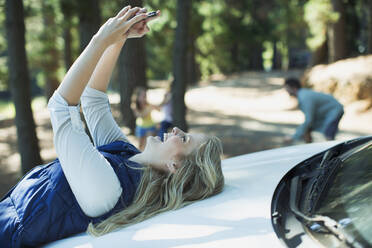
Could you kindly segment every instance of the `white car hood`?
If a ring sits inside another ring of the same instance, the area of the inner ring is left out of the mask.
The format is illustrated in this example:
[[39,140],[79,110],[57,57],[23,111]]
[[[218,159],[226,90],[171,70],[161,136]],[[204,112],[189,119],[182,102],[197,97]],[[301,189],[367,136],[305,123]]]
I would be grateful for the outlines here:
[[51,243],[44,247],[74,247],[78,248],[119,247],[127,247],[131,248],[142,247],[161,248],[171,247],[175,248],[240,247],[283,247],[273,229],[271,222],[271,204],[273,193],[282,177],[295,165],[315,154],[335,145],[338,142],[326,142],[275,149],[244,155],[223,160],[223,170],[225,177],[225,188],[223,192],[213,197],[193,204],[176,211],[167,212],[137,224],[108,234],[101,237],[95,238],[85,233]]

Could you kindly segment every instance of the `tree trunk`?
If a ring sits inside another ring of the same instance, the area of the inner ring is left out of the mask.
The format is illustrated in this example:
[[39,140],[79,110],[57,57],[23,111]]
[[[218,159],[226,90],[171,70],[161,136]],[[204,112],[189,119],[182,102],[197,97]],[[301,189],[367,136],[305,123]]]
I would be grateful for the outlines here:
[[138,39],[131,39],[127,40],[120,55],[119,60],[119,66],[118,70],[119,78],[120,98],[121,112],[124,123],[124,125],[130,128],[131,132],[134,132],[135,126],[135,117],[132,109],[131,108],[131,101],[133,93],[135,88],[140,86],[146,88],[147,88],[146,77],[145,70],[146,72],[145,47],[145,38]]
[[77,7],[79,19],[79,25],[80,47],[81,52],[89,42],[95,33],[99,30],[101,23],[101,18],[100,11],[99,0],[84,0],[82,1],[77,1]]
[[187,82],[189,85],[195,85],[199,79],[198,72],[198,66],[196,62],[195,55],[195,38],[193,34],[190,34],[188,38],[188,42],[187,61],[187,73],[188,77]]
[[71,26],[67,27],[65,27],[63,31],[64,47],[64,64],[66,72],[68,71],[68,70],[71,66],[73,62],[72,52],[72,48],[71,44],[72,44]]
[[21,158],[22,172],[25,173],[37,165],[42,163],[38,141],[35,128],[35,124],[32,113],[30,91],[30,83],[25,46],[25,32],[23,6],[22,0],[6,0],[5,10],[6,16],[6,28],[8,48],[9,80],[12,96],[16,111],[15,122],[17,128],[18,148]]
[[71,35],[72,21],[74,8],[75,6],[73,1],[71,0],[60,0],[60,6],[64,17],[63,20],[63,28],[64,50],[64,63],[66,71],[70,68],[73,62],[72,51],[72,33]]
[[231,72],[235,72],[239,71],[239,46],[238,41],[233,41],[230,47],[231,60],[232,68]]
[[345,26],[346,36],[346,55],[347,57],[351,57],[359,54],[358,45],[358,41],[360,37],[361,33],[361,27],[360,22],[358,16],[358,11],[357,4],[356,0],[349,0],[344,4],[345,10],[345,22],[346,28]]
[[250,55],[250,64],[249,68],[253,70],[257,70],[262,71],[263,69],[263,59],[262,55],[263,51],[263,47],[262,43],[257,43],[253,45]]
[[320,64],[326,64],[328,61],[328,44],[327,39],[313,52],[311,62],[311,66],[314,66]]
[[274,41],[273,44],[273,52],[272,65],[272,69],[275,70],[280,70],[282,68],[282,64],[280,51],[278,51],[277,45],[277,41]]
[[330,24],[328,36],[329,38],[329,46],[328,44],[329,52],[329,62],[331,63],[336,61],[342,59],[346,58],[347,54],[347,43],[345,25],[345,8],[344,3],[340,0],[332,0],[332,5],[333,11],[339,14],[338,20],[334,23]]
[[59,85],[59,80],[57,74],[59,67],[59,52],[56,47],[57,41],[56,43],[57,38],[55,18],[56,12],[52,2],[49,0],[43,0],[42,3],[42,8],[43,20],[44,28],[42,36],[43,44],[43,52],[44,56],[42,62],[46,82],[45,83],[45,95],[48,100],[52,96],[54,92],[58,87]]
[[[121,108],[121,112],[124,123],[124,125],[130,128],[131,132],[134,133],[135,127],[135,117],[132,109],[131,108],[131,101],[133,93],[135,88],[140,86],[146,88],[147,88],[146,73],[146,64],[145,41],[145,37],[138,39],[131,39],[127,40],[120,55],[119,60],[119,69],[118,67],[119,81],[120,94],[121,102],[120,101]],[[142,0],[131,0],[129,1],[122,1],[122,6],[130,5],[133,7],[142,6]]]
[[186,107],[184,98],[187,82],[187,51],[188,29],[188,24],[191,6],[191,1],[177,0],[177,25],[175,37],[174,53],[173,58],[173,69],[174,81],[172,85],[172,95],[173,117],[173,121],[175,126],[177,126],[186,132],[188,129],[186,118]]

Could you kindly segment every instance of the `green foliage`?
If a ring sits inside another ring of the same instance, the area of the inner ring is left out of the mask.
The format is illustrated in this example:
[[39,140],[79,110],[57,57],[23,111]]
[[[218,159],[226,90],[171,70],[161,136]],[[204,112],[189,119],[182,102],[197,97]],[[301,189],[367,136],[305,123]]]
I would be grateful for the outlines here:
[[146,74],[149,79],[167,79],[171,77],[172,73],[172,65],[174,33],[176,26],[176,15],[175,17],[176,9],[176,0],[167,1],[166,4],[160,0],[154,1],[147,1],[145,7],[149,10],[161,10],[161,17],[152,23],[149,24],[151,30],[146,38],[147,66],[147,70]]
[[289,48],[306,49],[306,45],[304,43],[305,38],[308,34],[308,28],[307,24],[304,19],[304,1],[298,0],[276,0],[272,2],[271,10],[268,14],[269,24],[271,31],[268,36],[268,41],[277,41],[277,48],[282,58],[282,63],[284,68],[288,68],[289,56]]
[[273,44],[271,42],[267,41],[265,42],[264,43],[264,50],[263,54],[264,64],[264,69],[266,70],[270,70],[272,67],[273,52]]
[[[2,100],[0,98],[0,120],[3,119],[10,119],[15,117],[15,107],[12,101]],[[43,97],[39,96],[41,97],[36,97],[32,99],[31,106],[33,111],[37,111],[41,109],[44,109],[47,103],[45,97]]]
[[[45,66],[49,64],[51,60],[56,60],[60,61],[61,57],[50,57],[50,55],[47,51],[51,48],[55,48],[60,51],[63,49],[63,40],[61,36],[61,25],[57,25],[63,23],[63,18],[59,8],[59,1],[55,0],[43,0],[44,4],[41,0],[25,0],[24,3],[25,10],[26,44],[26,49],[28,60],[28,64],[31,78],[36,80],[37,85],[42,88],[45,86],[45,75],[40,75],[45,73],[43,70]],[[53,15],[56,23],[50,26],[44,23],[43,19],[47,14]],[[56,42],[53,41],[52,37],[54,37],[57,36]],[[48,13],[44,13],[44,11],[48,11]]]
[[[273,56],[273,45],[275,41],[282,58],[282,64],[287,65],[292,48],[307,49],[306,45],[313,50],[325,41],[328,24],[337,20],[338,15],[331,10],[331,0],[269,0],[265,1],[253,0],[193,0],[190,22],[190,37],[194,42],[197,64],[203,79],[215,73],[229,73],[245,70],[250,70],[261,52],[265,69],[270,69]],[[60,80],[64,73],[63,52],[64,46],[63,29],[67,24],[72,26],[72,42],[73,58],[77,57],[79,49],[78,26],[78,18],[76,14],[76,0],[24,0],[26,33],[26,48],[31,76],[42,87],[46,78],[42,69],[46,61],[58,60],[59,68],[57,72]],[[153,0],[144,2],[145,7],[149,10],[161,10],[162,14],[159,19],[150,24],[151,32],[146,36],[147,72],[148,79],[167,79],[172,76],[173,56],[173,47],[176,25],[176,0]],[[5,17],[4,11],[0,11],[0,90],[7,88],[7,77],[5,27],[4,23]],[[102,22],[118,11],[121,1],[101,0]],[[361,0],[349,1],[343,3],[349,3],[347,11],[351,12],[361,20],[366,17]],[[55,26],[45,27],[43,19],[47,13],[43,13],[43,4],[48,6],[55,19]],[[362,38],[353,40],[353,46],[363,50],[363,37],[367,37],[367,33],[363,31],[359,34]],[[55,47],[60,55],[56,57],[48,57],[50,47]],[[69,17],[65,20],[62,9],[68,12]],[[352,10],[349,5],[352,1],[356,3]],[[4,4],[5,0],[0,0],[0,9]]]
[[338,15],[332,12],[332,8],[330,0],[309,0],[305,5],[305,19],[309,26],[310,36],[307,40],[308,45],[313,51],[318,47],[326,40],[327,24],[338,19]]
[[212,1],[214,2],[208,1],[202,2],[198,8],[199,14],[203,18],[201,23],[202,33],[196,40],[196,45],[199,52],[196,57],[197,62],[200,64],[200,69],[201,73],[204,78],[212,74],[231,71],[230,63],[228,63],[230,54],[229,48],[228,31],[227,25],[222,21],[221,16],[225,7],[224,0]]
[[7,90],[8,86],[8,74],[7,61],[6,56],[0,56],[0,91],[3,91]]
[[[4,35],[0,35],[0,91],[5,90],[7,89],[8,85],[8,72],[6,54],[7,47],[6,40]],[[5,15],[4,11],[0,11],[0,34],[5,34],[6,30],[5,29]],[[0,8],[1,8],[5,5],[4,1],[0,1]]]

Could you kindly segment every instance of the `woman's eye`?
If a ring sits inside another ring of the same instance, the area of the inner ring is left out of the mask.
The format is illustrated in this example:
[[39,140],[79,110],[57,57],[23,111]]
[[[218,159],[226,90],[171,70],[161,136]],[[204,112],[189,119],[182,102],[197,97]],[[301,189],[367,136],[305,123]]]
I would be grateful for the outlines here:
[[186,136],[183,136],[182,138],[182,142],[186,142]]

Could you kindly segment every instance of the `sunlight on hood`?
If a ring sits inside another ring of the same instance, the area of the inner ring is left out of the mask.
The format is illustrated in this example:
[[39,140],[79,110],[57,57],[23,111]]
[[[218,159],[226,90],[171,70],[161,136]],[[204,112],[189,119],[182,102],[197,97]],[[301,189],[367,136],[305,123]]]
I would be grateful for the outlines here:
[[155,224],[148,227],[149,228],[142,229],[136,232],[133,238],[133,240],[143,241],[144,240],[181,239],[188,239],[201,237],[210,235],[219,232],[231,229],[231,227],[204,225],[190,225],[168,224]]

